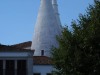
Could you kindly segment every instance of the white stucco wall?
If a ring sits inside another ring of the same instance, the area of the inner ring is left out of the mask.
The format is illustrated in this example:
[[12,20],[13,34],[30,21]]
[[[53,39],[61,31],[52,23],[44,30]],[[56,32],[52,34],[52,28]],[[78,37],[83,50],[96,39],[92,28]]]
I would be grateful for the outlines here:
[[26,52],[0,52],[0,57],[24,57],[28,56],[28,53]]
[[52,73],[53,69],[53,66],[51,65],[33,65],[33,73],[40,73],[42,75],[46,75],[48,73]]
[[58,47],[58,43],[56,39],[56,35],[59,35],[61,31],[60,32],[59,26],[57,22],[56,18],[52,4],[52,1],[51,3],[52,0],[41,0],[40,5],[38,16],[37,15],[37,20],[35,26],[33,38],[31,49],[34,50],[35,50],[34,55],[36,56],[40,56],[41,54],[41,50],[44,50],[44,54],[45,56],[49,56],[52,54],[50,54],[52,46],[57,47]]

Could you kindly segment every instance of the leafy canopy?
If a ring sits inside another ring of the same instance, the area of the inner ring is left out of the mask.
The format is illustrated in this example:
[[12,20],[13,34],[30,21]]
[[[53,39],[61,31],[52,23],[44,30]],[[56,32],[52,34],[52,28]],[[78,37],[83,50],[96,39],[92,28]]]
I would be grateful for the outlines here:
[[78,20],[77,21],[73,21],[72,24],[72,30],[70,31],[67,27],[63,28],[62,35],[59,37],[58,35],[57,39],[59,44],[59,48],[53,48],[52,51],[52,59],[54,63],[54,66],[56,69],[55,73],[58,75],[100,75],[100,1],[98,0],[94,0],[94,5],[89,5],[89,8],[88,6],[87,11],[85,15],[80,15]]

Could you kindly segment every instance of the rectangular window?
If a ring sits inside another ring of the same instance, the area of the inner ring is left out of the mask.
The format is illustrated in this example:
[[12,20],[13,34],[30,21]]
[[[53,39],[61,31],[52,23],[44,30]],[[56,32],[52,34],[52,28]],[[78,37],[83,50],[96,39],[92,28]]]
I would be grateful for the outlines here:
[[15,65],[14,60],[6,60],[6,70],[5,75],[14,75]]
[[40,73],[35,73],[32,75],[40,75]]
[[0,60],[0,75],[3,75],[3,60]]
[[27,65],[26,60],[18,60],[17,63],[17,75],[27,75],[27,71],[26,66]]

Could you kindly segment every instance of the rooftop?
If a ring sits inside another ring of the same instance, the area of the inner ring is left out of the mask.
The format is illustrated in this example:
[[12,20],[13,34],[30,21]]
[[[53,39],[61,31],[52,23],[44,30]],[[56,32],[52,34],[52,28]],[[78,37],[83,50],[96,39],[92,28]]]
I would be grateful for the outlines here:
[[0,52],[5,52],[6,51],[8,52],[12,51],[10,52],[15,51],[13,52],[17,51],[24,52],[28,52],[29,50],[29,52],[34,50],[27,49],[23,49],[12,46],[1,45],[0,43]]
[[44,56],[33,56],[33,64],[36,65],[51,65],[52,63],[52,61],[50,57]]
[[28,42],[25,42],[13,45],[11,46],[14,47],[21,48],[22,49],[27,47],[31,47],[32,42],[30,41],[26,41]]

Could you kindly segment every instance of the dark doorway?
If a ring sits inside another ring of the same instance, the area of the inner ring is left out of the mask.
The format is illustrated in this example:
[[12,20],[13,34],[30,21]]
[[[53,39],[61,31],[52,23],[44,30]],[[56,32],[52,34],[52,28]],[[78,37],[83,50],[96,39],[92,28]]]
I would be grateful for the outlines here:
[[3,75],[3,60],[0,60],[0,75]]
[[6,60],[6,70],[5,75],[14,75],[14,73],[15,65],[14,60]]
[[27,60],[18,60],[17,63],[17,75],[27,75],[26,64],[27,66],[26,61]]

